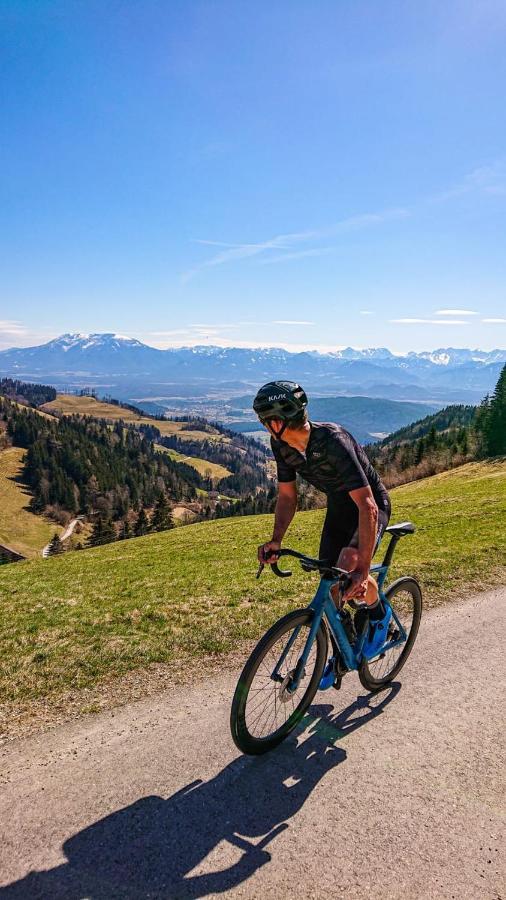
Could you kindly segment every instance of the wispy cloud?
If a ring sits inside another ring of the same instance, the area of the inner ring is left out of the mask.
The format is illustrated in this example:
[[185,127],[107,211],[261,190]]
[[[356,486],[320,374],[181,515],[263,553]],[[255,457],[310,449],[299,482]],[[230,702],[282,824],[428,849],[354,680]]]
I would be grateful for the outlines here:
[[23,347],[39,345],[55,337],[56,335],[54,329],[44,328],[37,329],[28,327],[20,321],[12,320],[0,320],[0,350],[16,347]]
[[389,319],[390,323],[397,324],[408,324],[412,325],[417,324],[442,325],[468,325],[471,323],[465,320],[445,319],[407,318],[398,318],[396,319]]
[[374,315],[374,312],[369,310],[360,310],[359,313],[360,315],[365,316],[370,316]]
[[484,318],[481,320],[483,323],[496,324],[501,324],[506,323],[506,318],[498,317],[494,318]]
[[478,315],[478,312],[470,310],[460,309],[444,309],[435,311],[435,315],[442,316],[473,316]]
[[468,175],[468,183],[473,187],[488,194],[497,195],[506,195],[506,159],[502,158],[488,165],[482,166],[475,169]]
[[467,174],[461,182],[429,198],[429,202],[440,202],[450,200],[457,197],[472,193],[501,196],[506,195],[506,158],[499,158],[489,164],[476,167]]
[[7,320],[0,320],[0,332],[1,332],[7,335],[23,335],[27,334],[27,328],[21,323],[17,321]]
[[[183,274],[182,279],[185,283],[202,270],[267,254],[267,258],[261,262],[280,262],[303,255],[310,256],[331,252],[332,247],[319,247],[301,251],[294,251],[298,244],[314,242],[335,237],[347,232],[380,225],[389,221],[409,216],[409,210],[397,207],[376,212],[360,214],[348,217],[330,226],[319,229],[286,233],[255,243],[233,243],[204,239],[195,240],[194,243],[225,248],[218,253]],[[268,254],[274,251],[288,251],[284,253],[278,252],[277,256],[269,259]]]
[[264,259],[260,261],[262,265],[281,263],[292,260],[307,257],[318,257],[331,253],[336,248],[328,247],[322,248],[315,248],[302,251],[298,251],[289,253],[289,252]]
[[312,326],[316,324],[310,321],[296,320],[275,320],[271,323],[275,325],[298,326]]

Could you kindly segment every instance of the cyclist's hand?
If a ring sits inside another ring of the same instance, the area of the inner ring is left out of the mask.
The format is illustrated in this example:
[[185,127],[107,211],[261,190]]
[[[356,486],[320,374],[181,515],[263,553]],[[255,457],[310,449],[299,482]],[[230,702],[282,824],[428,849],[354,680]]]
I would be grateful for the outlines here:
[[[259,546],[257,555],[259,562],[271,564],[277,562],[279,558],[277,554],[281,546],[280,542],[270,541]],[[266,558],[269,553],[270,555]]]
[[349,572],[351,583],[344,594],[343,598],[345,602],[350,599],[365,600],[368,583],[369,570],[367,569],[358,568]]

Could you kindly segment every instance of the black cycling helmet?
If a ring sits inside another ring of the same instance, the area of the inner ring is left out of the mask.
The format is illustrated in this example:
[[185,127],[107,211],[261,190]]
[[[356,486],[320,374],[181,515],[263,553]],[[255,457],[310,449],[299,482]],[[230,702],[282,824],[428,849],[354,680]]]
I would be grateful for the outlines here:
[[281,420],[285,427],[290,423],[295,424],[304,420],[308,400],[305,392],[298,383],[287,381],[273,381],[262,386],[257,393],[253,403],[253,409],[261,421],[276,418]]

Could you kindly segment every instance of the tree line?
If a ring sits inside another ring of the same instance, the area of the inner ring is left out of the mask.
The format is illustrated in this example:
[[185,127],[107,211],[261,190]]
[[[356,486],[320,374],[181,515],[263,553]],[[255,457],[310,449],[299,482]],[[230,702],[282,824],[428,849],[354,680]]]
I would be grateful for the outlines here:
[[0,379],[0,395],[4,396],[14,401],[36,407],[56,399],[57,393],[53,387],[42,384],[26,383],[16,379],[6,378]]
[[450,406],[433,415],[400,429],[380,442],[365,447],[366,453],[388,487],[435,474],[468,462],[506,454],[506,367],[504,365],[492,396],[487,395],[479,407],[459,405]]

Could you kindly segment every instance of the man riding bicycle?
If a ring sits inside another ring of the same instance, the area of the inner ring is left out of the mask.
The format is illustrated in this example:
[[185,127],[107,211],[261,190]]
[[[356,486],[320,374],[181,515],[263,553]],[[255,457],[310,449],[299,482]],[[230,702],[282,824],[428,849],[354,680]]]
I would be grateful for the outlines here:
[[307,396],[298,383],[287,381],[273,381],[262,386],[254,399],[253,408],[261,422],[271,434],[271,446],[277,466],[278,490],[272,538],[257,549],[259,562],[276,562],[283,538],[294,516],[297,506],[296,474],[327,495],[327,511],[320,542],[319,557],[350,572],[351,583],[344,595],[344,600],[355,599],[366,603],[371,624],[380,622],[386,615],[379,598],[376,581],[369,573],[372,558],[389,521],[391,509],[388,492],[361,447],[347,430],[336,424],[310,422],[306,416]]

